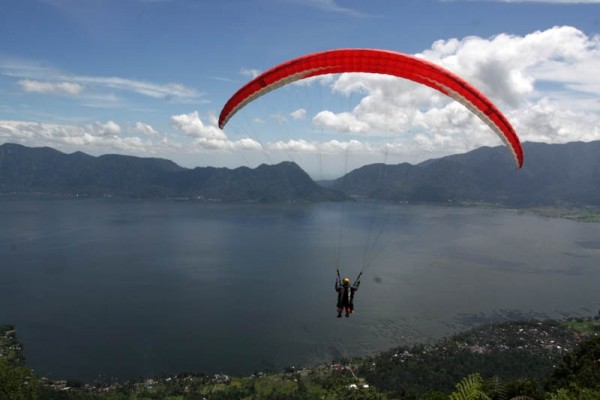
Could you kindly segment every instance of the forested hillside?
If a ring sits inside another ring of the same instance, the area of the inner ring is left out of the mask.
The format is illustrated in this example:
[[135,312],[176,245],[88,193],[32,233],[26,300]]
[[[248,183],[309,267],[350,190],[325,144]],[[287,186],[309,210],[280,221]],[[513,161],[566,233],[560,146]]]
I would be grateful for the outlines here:
[[483,147],[467,153],[430,160],[414,165],[405,163],[396,165],[372,164],[355,170],[327,185],[351,196],[410,202],[457,203],[479,202],[515,206],[600,205],[600,141],[587,143],[577,142],[564,144],[524,143],[525,162],[522,168],[518,170],[504,147]]
[[182,373],[174,376],[150,377],[135,381],[113,382],[52,381],[35,375],[25,365],[21,347],[16,339],[14,326],[0,326],[0,399],[73,399],[122,400],[158,399],[181,400],[212,399],[344,399],[457,400],[487,399],[498,400],[598,400],[600,396],[600,323],[598,319],[589,318],[569,321],[525,321],[483,325],[431,344],[421,344],[393,349],[369,358],[336,360],[329,363],[298,369],[291,367],[283,371],[258,371],[249,377],[234,377],[222,374]]
[[343,199],[340,194],[317,185],[302,169],[292,162],[285,162],[275,165],[262,165],[253,169],[242,167],[234,169],[208,167],[189,169],[183,168],[168,160],[117,155],[91,156],[80,152],[65,154],[50,148],[33,148],[12,144],[2,144],[0,148],[0,194],[44,194],[68,196],[193,199],[206,201],[279,203],[324,201]]

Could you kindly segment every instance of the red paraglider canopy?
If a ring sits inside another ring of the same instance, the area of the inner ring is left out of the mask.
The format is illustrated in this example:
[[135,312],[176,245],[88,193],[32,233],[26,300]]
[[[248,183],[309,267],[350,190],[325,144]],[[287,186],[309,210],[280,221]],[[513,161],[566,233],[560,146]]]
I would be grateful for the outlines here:
[[509,121],[491,101],[477,89],[454,73],[428,61],[406,54],[384,50],[368,49],[336,49],[307,55],[282,63],[256,77],[241,88],[227,101],[220,114],[218,126],[222,129],[233,115],[251,101],[271,91],[294,81],[319,75],[352,72],[374,73],[390,75],[411,80],[430,87],[460,102],[496,132],[510,150],[519,169],[523,163],[523,152],[519,138]]

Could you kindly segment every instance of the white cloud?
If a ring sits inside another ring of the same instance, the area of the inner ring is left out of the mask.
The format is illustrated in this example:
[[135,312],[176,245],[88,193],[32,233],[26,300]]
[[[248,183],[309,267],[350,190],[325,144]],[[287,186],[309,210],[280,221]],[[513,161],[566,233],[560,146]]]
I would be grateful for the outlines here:
[[197,111],[195,111],[189,114],[176,115],[171,117],[171,121],[176,128],[187,135],[201,139],[214,140],[226,140],[227,138],[224,132],[214,125],[205,125],[201,120]]
[[303,139],[299,139],[300,140],[279,141],[269,144],[268,147],[270,150],[281,151],[304,152],[317,152],[318,148],[318,143],[311,143]]
[[112,121],[78,125],[68,125],[37,123],[20,121],[0,120],[0,139],[5,142],[20,143],[29,146],[50,146],[58,149],[67,150],[75,149],[97,154],[108,152],[122,152],[128,154],[153,154],[156,150],[153,143],[137,137],[122,136],[122,129],[120,125]]
[[159,84],[117,77],[101,77],[79,76],[75,76],[70,79],[74,82],[105,88],[109,88],[123,91],[127,91],[154,98],[158,98],[172,101],[189,102],[197,99],[199,95],[195,89],[187,87],[179,83]]
[[240,73],[241,75],[252,78],[252,79],[255,78],[261,74],[261,71],[256,69],[253,69],[241,68]]
[[313,123],[317,126],[331,128],[339,132],[360,133],[366,132],[370,129],[368,123],[362,121],[354,114],[347,112],[339,113],[337,114],[326,110],[318,113],[313,119]]
[[163,84],[119,77],[89,76],[68,74],[54,68],[48,67],[36,62],[24,60],[14,60],[0,59],[0,71],[3,75],[19,79],[17,83],[25,92],[81,94],[84,88],[93,96],[98,96],[100,93],[93,93],[92,89],[98,92],[116,91],[136,94],[148,97],[183,103],[200,102],[202,95],[197,90],[178,83],[171,83]]
[[[547,142],[562,142],[587,139],[600,139],[596,127],[600,111],[598,102],[588,100],[597,97],[600,81],[597,72],[600,67],[600,36],[589,37],[577,29],[565,26],[534,32],[523,37],[504,34],[489,39],[469,38],[459,41],[438,42],[422,55],[426,58],[442,64],[470,80],[508,113],[523,140],[545,137]],[[531,118],[531,114],[542,115],[557,122],[555,112],[559,114],[562,128],[548,130],[549,126]],[[589,105],[588,112],[582,114],[577,107],[583,101]],[[547,88],[549,82],[553,89]],[[595,110],[590,109],[595,105]]]
[[198,154],[209,155],[214,152],[213,163],[234,163],[230,166],[238,166],[242,160],[239,155],[233,155],[228,159],[222,158],[222,151],[232,152],[244,151],[257,153],[263,150],[262,145],[253,139],[245,138],[237,140],[218,139],[213,137],[201,137],[195,136],[186,142],[178,139],[174,140],[170,135],[161,135],[149,125],[142,122],[130,125],[126,123],[122,126],[112,121],[83,124],[53,124],[6,120],[0,120],[0,143],[4,142],[17,143],[32,147],[49,146],[65,152],[81,151],[94,155],[99,155],[109,153],[118,153],[128,155],[162,157],[180,162],[184,159],[196,164]]
[[[420,56],[439,64],[464,77],[489,96],[508,105],[515,107],[529,95],[534,94],[534,85],[541,80],[563,80],[566,76],[550,78],[561,68],[568,68],[598,58],[598,39],[588,37],[582,32],[572,27],[555,27],[544,31],[537,31],[523,37],[505,34],[501,34],[489,39],[470,37],[460,40],[456,39],[442,40],[435,42],[430,50],[423,51]],[[536,72],[551,68],[552,73],[545,76]],[[571,75],[570,79],[592,79],[591,74],[577,78]]]
[[160,136],[159,132],[156,131],[151,125],[140,122],[136,122],[135,126],[135,130],[149,136],[154,137]]
[[263,146],[260,143],[255,140],[249,138],[245,138],[236,141],[230,142],[232,143],[234,148],[236,149],[245,150],[250,150],[259,151],[263,150]]
[[366,154],[376,153],[382,149],[371,144],[355,140],[344,141],[332,140],[324,142],[310,141],[300,139],[298,140],[278,141],[267,145],[268,150],[291,152],[315,154],[343,154],[347,152]]
[[[600,140],[600,115],[598,112],[590,113],[584,109],[580,109],[569,107],[562,103],[546,98],[544,98],[539,101],[528,106],[520,110],[516,114],[514,124],[518,131],[522,131],[529,140],[538,142],[557,143],[563,143],[577,140],[584,141]],[[530,129],[527,133],[524,131]]]
[[[600,140],[600,73],[600,36],[588,36],[576,28],[564,26],[539,31],[523,36],[503,34],[488,38],[470,37],[437,41],[427,50],[417,55],[451,70],[471,83],[489,97],[509,118],[522,140],[540,141],[558,143],[581,140]],[[312,121],[315,125],[340,132],[385,137],[397,149],[417,151],[421,159],[469,150],[484,145],[500,145],[499,139],[482,121],[460,104],[433,89],[405,80],[376,74],[341,74],[331,86],[332,91],[346,96],[353,94],[362,96],[357,105],[349,111],[335,113],[325,110],[317,114]]]
[[42,93],[61,94],[77,95],[83,90],[83,86],[77,83],[71,82],[45,82],[26,79],[18,80],[17,84],[26,92]]
[[195,145],[199,146],[199,147],[204,150],[238,151],[248,150],[253,151],[261,151],[264,147],[259,143],[252,139],[246,138],[235,141],[203,138],[200,138],[194,141]]
[[306,110],[302,108],[300,108],[290,113],[290,116],[295,120],[301,120],[305,119],[306,115]]
[[317,76],[311,77],[292,82],[292,85],[297,86],[314,86],[312,85],[328,86],[332,85],[336,81],[336,77],[333,75],[321,75]]
[[218,122],[216,117],[212,113],[209,117],[210,124],[206,125],[202,122],[197,111],[192,112],[192,113],[172,116],[171,121],[175,127],[186,135],[194,138],[194,144],[200,148],[206,150],[227,150],[231,151],[240,150],[262,150],[262,145],[253,139],[245,138],[234,141],[228,139],[224,131],[223,131],[216,126]]
[[91,125],[86,125],[86,127],[91,134],[98,136],[116,136],[121,133],[121,129],[120,125],[112,121],[109,121],[103,124],[98,122]]
[[209,112],[207,116],[208,118],[209,124],[213,126],[218,126],[218,117],[213,111]]

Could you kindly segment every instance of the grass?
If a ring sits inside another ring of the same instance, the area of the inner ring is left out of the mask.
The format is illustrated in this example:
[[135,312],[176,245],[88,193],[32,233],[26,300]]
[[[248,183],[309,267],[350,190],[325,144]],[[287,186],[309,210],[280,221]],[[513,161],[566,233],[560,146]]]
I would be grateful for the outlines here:
[[590,319],[586,320],[582,320],[564,321],[564,325],[580,333],[585,334],[589,334],[600,331],[600,320]]

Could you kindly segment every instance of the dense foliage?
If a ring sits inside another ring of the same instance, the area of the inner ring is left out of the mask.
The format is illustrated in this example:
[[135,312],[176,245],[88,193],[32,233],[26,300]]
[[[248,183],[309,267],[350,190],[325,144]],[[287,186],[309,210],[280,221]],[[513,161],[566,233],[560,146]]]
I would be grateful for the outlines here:
[[398,348],[371,358],[342,361],[299,370],[288,368],[284,372],[264,374],[258,373],[249,377],[230,377],[225,375],[183,374],[133,382],[125,382],[103,385],[72,381],[52,381],[37,377],[23,365],[22,357],[7,358],[9,348],[20,349],[12,327],[0,327],[0,350],[4,356],[0,356],[0,400],[151,400],[156,399],[179,400],[221,399],[308,400],[312,399],[431,400],[600,400],[600,337],[595,333],[600,321],[589,319],[573,324],[555,321],[532,321],[485,325],[440,341],[432,345],[418,345],[408,348]]
[[30,369],[26,368],[21,344],[17,340],[14,327],[10,325],[0,325],[0,399],[5,400],[25,400],[36,399],[38,395],[38,380]]
[[498,324],[487,324],[440,341],[434,345],[418,345],[411,347],[400,347],[383,353],[369,360],[361,369],[361,374],[376,387],[404,398],[417,399],[432,390],[448,392],[462,378],[474,372],[479,372],[482,376],[489,377],[495,376],[506,382],[525,380],[532,382],[540,382],[552,372],[554,365],[560,361],[566,349],[573,348],[577,340],[571,329],[557,321],[527,321]]
[[562,389],[567,390],[575,387],[580,388],[600,390],[600,336],[594,336],[581,342],[575,349],[567,354],[558,364],[550,376],[547,383],[547,389],[552,390]]

